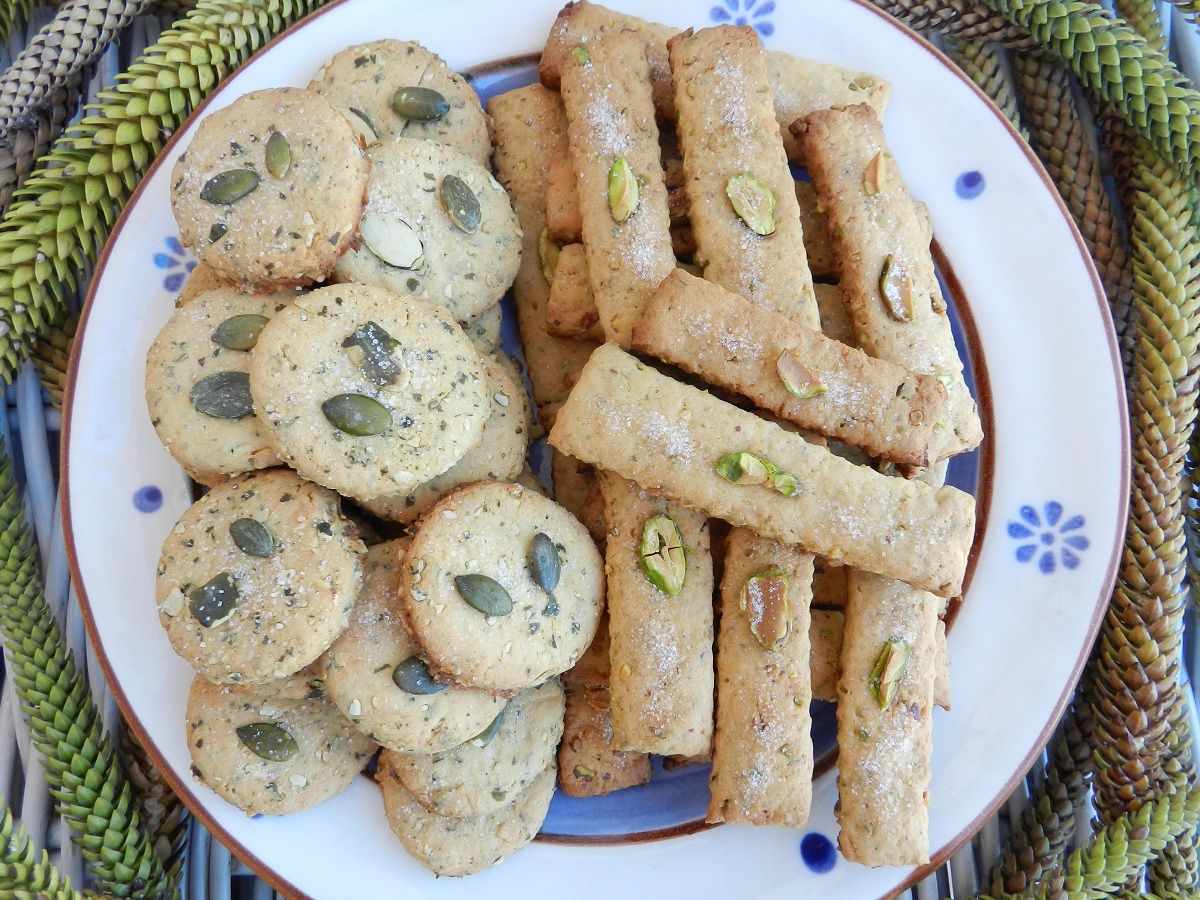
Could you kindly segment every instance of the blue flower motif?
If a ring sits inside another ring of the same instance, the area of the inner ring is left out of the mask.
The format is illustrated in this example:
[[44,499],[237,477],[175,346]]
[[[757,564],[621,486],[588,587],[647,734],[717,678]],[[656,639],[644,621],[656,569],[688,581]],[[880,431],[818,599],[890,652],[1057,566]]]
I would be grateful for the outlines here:
[[155,266],[166,271],[163,283],[164,289],[170,292],[176,292],[180,290],[187,275],[195,268],[197,263],[190,253],[175,236],[167,236],[164,243],[169,252],[158,252],[154,254],[153,261]]
[[163,501],[163,495],[161,489],[153,485],[145,485],[137,490],[133,496],[133,503],[136,509],[144,513],[152,513],[161,508]]
[[1079,554],[1088,549],[1090,542],[1084,535],[1077,532],[1085,526],[1085,518],[1080,514],[1063,521],[1063,506],[1055,500],[1045,503],[1040,514],[1033,506],[1025,505],[1018,510],[1020,521],[1012,520],[1007,524],[1007,533],[1009,537],[1022,542],[1015,551],[1017,562],[1028,563],[1036,558],[1038,568],[1044,575],[1053,573],[1059,563],[1067,569],[1076,569],[1080,563]]
[[986,184],[985,176],[977,170],[971,170],[960,173],[955,182],[955,192],[962,199],[968,200],[975,199],[984,191]]
[[775,0],[767,0],[760,4],[758,0],[721,0],[723,5],[715,6],[710,10],[710,19],[715,23],[725,23],[730,22],[738,26],[751,25],[763,37],[770,37],[774,31],[774,25],[765,18],[775,11],[776,5]]
[[826,874],[834,868],[837,858],[837,852],[831,840],[818,832],[810,832],[804,836],[800,843],[800,855],[805,864],[816,874]]

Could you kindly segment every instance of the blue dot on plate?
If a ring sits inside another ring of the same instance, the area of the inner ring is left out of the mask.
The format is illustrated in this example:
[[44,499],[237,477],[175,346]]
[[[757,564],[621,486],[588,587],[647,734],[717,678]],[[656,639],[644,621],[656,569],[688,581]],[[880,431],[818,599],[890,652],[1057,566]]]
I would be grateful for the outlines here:
[[818,874],[825,874],[832,870],[836,863],[837,854],[833,843],[821,833],[811,832],[804,836],[800,843],[800,854],[805,864],[814,872]]
[[158,487],[151,485],[140,487],[133,495],[133,501],[135,508],[144,513],[154,513],[161,507],[163,500],[163,493]]
[[956,194],[963,199],[973,199],[977,197],[984,191],[986,184],[983,174],[978,171],[972,170],[964,172],[957,177],[955,184]]

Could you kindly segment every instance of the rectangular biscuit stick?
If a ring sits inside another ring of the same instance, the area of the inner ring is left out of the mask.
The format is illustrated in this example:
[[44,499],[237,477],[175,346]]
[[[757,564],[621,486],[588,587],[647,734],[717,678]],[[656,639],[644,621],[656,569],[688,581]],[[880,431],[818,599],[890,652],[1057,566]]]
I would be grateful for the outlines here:
[[[570,63],[572,50],[602,34],[616,30],[637,34],[646,42],[655,102],[660,119],[674,120],[676,116],[666,42],[681,29],[648,21],[589,2],[573,2],[564,6],[551,29],[539,63],[539,77],[548,88],[559,88],[561,70]],[[812,110],[862,102],[870,103],[882,119],[890,94],[890,86],[877,76],[770,50],[766,56],[777,121],[781,128],[789,159],[799,162],[799,145],[786,129],[789,123]]]
[[[940,598],[896,581],[856,570],[850,574],[838,687],[838,795],[839,847],[846,859],[866,865],[920,865],[929,861],[928,790],[931,775],[932,721],[936,679],[936,639]],[[888,684],[896,685],[891,697]]]
[[549,160],[567,155],[566,121],[558,95],[539,85],[531,85],[490,98],[487,108],[494,121],[495,141],[493,160],[499,181],[509,190],[523,230],[522,255],[514,286],[519,325],[535,401],[540,405],[563,399],[566,395],[565,376],[581,368],[595,345],[588,342],[549,335],[545,318],[550,285],[543,274],[539,251],[539,238],[545,226],[545,183]]
[[[819,330],[820,324],[802,233],[799,203],[773,109],[764,54],[756,32],[752,28],[723,25],[674,36],[668,43],[677,114],[677,130],[683,155],[689,216],[705,278],[799,324]],[[765,207],[773,196],[773,213]],[[753,208],[737,212],[739,204]]]
[[[755,415],[661,374],[611,344],[596,349],[559,412],[548,442],[555,448],[627,478],[675,502],[847,564],[906,581],[946,597],[960,594],[974,528],[974,498],[960,491],[887,476],[849,462]],[[727,454],[749,453],[798,478],[798,489],[788,497],[767,483],[735,483],[717,474],[713,467]]]
[[550,160],[548,169],[546,187],[546,226],[551,238],[564,242],[578,242],[581,238],[581,223],[574,169],[568,153]]
[[634,331],[632,347],[701,377],[707,383],[745,396],[764,409],[800,427],[863,449],[872,456],[916,466],[925,466],[934,424],[941,417],[946,391],[935,377],[916,374],[898,365],[872,357],[773,312],[761,309],[718,285],[677,269],[666,278],[650,299]]
[[859,345],[870,355],[945,379],[949,401],[929,459],[941,459],[976,447],[983,438],[979,415],[963,377],[963,370],[930,253],[928,233],[893,158],[887,150],[882,127],[871,109],[862,104],[841,109],[817,111],[791,125],[805,146],[806,159],[817,194],[827,217],[832,244],[840,263],[839,286],[857,332]]
[[[601,325],[608,340],[627,346],[632,328],[649,294],[676,265],[671,243],[667,191],[665,187],[644,42],[631,35],[615,31],[590,43],[588,49],[563,69],[560,89],[567,114],[569,146],[575,172],[587,266]],[[610,186],[610,174],[624,172],[624,186],[614,191]]]
[[[672,504],[607,471],[599,474],[608,531],[605,554],[608,589],[613,747],[688,757],[709,754],[713,730],[713,578],[707,519],[703,514]],[[682,587],[675,596],[666,596],[643,572],[641,549],[645,524],[656,516],[667,516],[673,521],[685,548],[686,568]]]
[[609,685],[609,643],[606,616],[602,621],[593,642],[574,667],[563,674],[562,681],[566,694],[564,729],[558,752],[559,781],[566,795],[580,797],[599,796],[631,786],[645,784],[651,778],[651,765],[647,753],[618,750],[613,747]]
[[561,249],[551,285],[547,308],[547,328],[553,334],[568,337],[578,337],[602,342],[604,338],[590,282],[585,250],[582,244],[567,244]]
[[[844,613],[840,610],[814,608],[811,613],[810,640],[810,661],[813,699],[832,702],[837,700],[836,686],[840,667],[840,656],[843,638]],[[949,666],[944,624],[939,619],[935,649],[935,664],[936,668],[934,698],[935,705],[948,710],[951,703]]]
[[728,537],[720,596],[721,612],[717,659],[717,712],[707,821],[802,827],[808,819],[812,799],[813,749],[811,735],[809,634],[813,557],[793,546],[759,536],[745,528],[733,528]]

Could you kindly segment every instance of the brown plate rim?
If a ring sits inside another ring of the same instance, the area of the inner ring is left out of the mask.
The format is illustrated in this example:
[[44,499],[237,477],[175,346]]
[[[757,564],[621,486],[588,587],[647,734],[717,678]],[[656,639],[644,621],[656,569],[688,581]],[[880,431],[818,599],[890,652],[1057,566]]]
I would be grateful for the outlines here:
[[[167,141],[122,210],[97,261],[80,316],[77,339],[73,343],[65,385],[60,440],[61,478],[60,500],[66,553],[87,634],[108,684],[127,723],[166,780],[196,818],[231,851],[276,890],[292,898],[308,897],[219,825],[185,780],[174,774],[129,703],[117,680],[99,637],[81,573],[76,549],[70,500],[70,441],[74,393],[80,354],[96,291],[117,237],[124,228],[146,185],[190,124],[226,89],[236,72],[204,99]],[[1115,581],[1124,536],[1123,529],[1118,529],[1104,584],[1094,607],[1087,633],[1067,681],[1037,739],[1000,791],[962,831],[931,855],[929,863],[915,869],[887,895],[892,897],[920,881],[935,870],[972,836],[1014,790],[1044,746],[1059,721],[1086,662]],[[955,77],[968,86],[997,118],[1040,177],[1069,228],[1092,279],[1096,299],[1105,325],[1113,370],[1119,384],[1124,382],[1117,342],[1102,284],[1080,233],[1040,160],[993,101],[929,41],[865,0],[849,0],[859,7],[872,13],[926,51]],[[1119,521],[1127,519],[1130,470],[1128,409],[1122,404],[1120,416],[1122,468]],[[348,0],[334,0],[281,32],[250,58],[255,59]],[[678,833],[676,829],[664,829],[664,838]]]

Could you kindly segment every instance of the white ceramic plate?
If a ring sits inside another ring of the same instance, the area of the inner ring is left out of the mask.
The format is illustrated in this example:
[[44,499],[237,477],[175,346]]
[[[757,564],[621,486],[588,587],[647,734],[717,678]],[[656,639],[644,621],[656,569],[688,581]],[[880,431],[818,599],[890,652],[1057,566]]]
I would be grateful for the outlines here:
[[[638,0],[638,14],[688,27],[730,20],[753,25],[772,48],[879,73],[894,84],[885,129],[911,190],[930,207],[945,277],[988,434],[983,451],[955,463],[952,480],[979,496],[980,535],[970,589],[950,635],[955,711],[936,714],[930,814],[935,863],[953,851],[1008,794],[1053,726],[1084,660],[1112,583],[1125,514],[1127,429],[1113,334],[1098,282],[1078,236],[1045,174],[997,111],[933,49],[856,0]],[[867,870],[837,855],[834,772],[817,778],[812,820],[804,831],[736,826],[698,828],[707,795],[703,768],[658,775],[649,787],[590,801],[556,798],[542,839],[496,869],[465,880],[436,879],[410,859],[388,830],[376,788],[365,776],[317,810],[289,817],[248,819],[191,778],[182,716],[191,671],[169,648],[151,598],[160,541],[190,502],[188,481],[155,439],[143,399],[143,357],[193,259],[179,247],[167,197],[170,166],[190,135],[189,127],[147,177],[114,232],[95,280],[73,364],[64,442],[66,520],[72,565],[92,637],[125,714],[189,806],[246,861],[284,891],[324,898],[376,897],[382,887],[407,897],[626,897],[873,897],[910,883],[921,872],[900,868]],[[211,98],[212,110],[253,89],[306,83],[322,60],[348,45],[386,36],[419,40],[460,70],[475,68],[484,95],[533,80],[530,61],[479,68],[487,63],[537,51],[556,12],[556,0],[460,0],[435,4],[343,0],[275,42]],[[818,747],[830,745],[831,713],[818,710]]]

